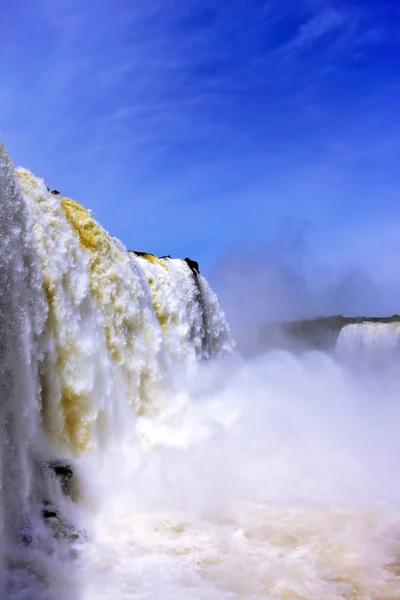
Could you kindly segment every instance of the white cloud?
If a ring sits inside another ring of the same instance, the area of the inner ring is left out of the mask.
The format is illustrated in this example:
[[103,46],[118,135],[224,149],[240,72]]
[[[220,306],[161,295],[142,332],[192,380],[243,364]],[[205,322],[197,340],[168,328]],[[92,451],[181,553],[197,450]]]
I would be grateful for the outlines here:
[[338,30],[345,22],[345,17],[331,7],[327,7],[321,12],[312,17],[300,27],[296,35],[285,47],[286,52],[293,50],[300,50],[314,43],[321,38],[335,30]]

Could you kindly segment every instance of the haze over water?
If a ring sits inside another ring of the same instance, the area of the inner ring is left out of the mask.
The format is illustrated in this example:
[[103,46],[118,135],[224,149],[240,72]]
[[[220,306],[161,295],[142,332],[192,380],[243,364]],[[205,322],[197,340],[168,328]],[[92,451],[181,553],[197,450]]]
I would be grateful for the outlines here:
[[[207,282],[183,261],[131,254],[104,230],[80,204],[48,191],[43,181],[22,169],[15,171],[2,148],[1,199],[2,235],[1,239],[2,423],[0,515],[2,528],[1,567],[2,597],[8,600],[66,598],[76,600],[159,598],[334,599],[399,598],[399,580],[400,484],[395,472],[400,443],[397,431],[399,382],[394,326],[360,326],[349,336],[343,329],[336,353],[308,352],[302,354],[274,351],[245,360],[235,351],[224,314]],[[55,460],[73,470],[73,489],[67,488],[51,465]],[[368,352],[342,352],[360,347],[360,339]]]

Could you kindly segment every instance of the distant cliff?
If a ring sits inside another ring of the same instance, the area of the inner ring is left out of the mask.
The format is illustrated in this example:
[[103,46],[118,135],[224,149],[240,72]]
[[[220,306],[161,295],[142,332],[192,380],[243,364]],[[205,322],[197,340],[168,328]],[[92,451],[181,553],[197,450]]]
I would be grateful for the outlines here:
[[261,329],[259,339],[259,345],[262,350],[295,348],[300,351],[309,349],[332,350],[335,346],[340,332],[343,327],[347,325],[367,322],[378,323],[391,323],[400,322],[400,317],[398,314],[388,317],[367,317],[363,316],[353,317],[347,317],[340,315],[284,322],[277,322],[264,325]]

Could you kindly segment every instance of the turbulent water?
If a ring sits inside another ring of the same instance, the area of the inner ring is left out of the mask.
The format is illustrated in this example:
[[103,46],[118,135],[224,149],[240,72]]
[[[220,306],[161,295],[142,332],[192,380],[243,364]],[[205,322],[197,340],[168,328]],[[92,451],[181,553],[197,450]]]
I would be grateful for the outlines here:
[[43,181],[24,169],[14,169],[4,149],[0,150],[0,184],[0,423],[0,599],[11,600],[205,599],[399,599],[400,593],[398,554],[400,482],[395,474],[400,447],[397,432],[399,383],[396,378],[358,377],[327,355],[312,352],[300,358],[281,351],[244,362],[235,354],[224,314],[206,280],[185,261],[131,253],[98,224],[90,212],[71,199],[50,192]]

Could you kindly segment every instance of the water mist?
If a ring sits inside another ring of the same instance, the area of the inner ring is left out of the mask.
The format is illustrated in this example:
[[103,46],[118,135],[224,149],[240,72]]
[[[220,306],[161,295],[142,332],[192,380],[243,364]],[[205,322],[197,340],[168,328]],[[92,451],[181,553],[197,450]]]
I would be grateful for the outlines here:
[[[395,471],[400,445],[397,429],[399,381],[396,366],[397,333],[342,330],[335,353],[271,351],[245,360],[234,352],[229,329],[217,298],[193,263],[129,251],[98,224],[89,210],[69,198],[50,192],[42,181],[23,168],[15,170],[2,147],[0,170],[0,411],[2,434],[0,441],[0,598],[7,600],[96,600],[259,599],[348,600],[399,597],[400,485]],[[373,353],[361,358],[359,345],[372,338]]]

